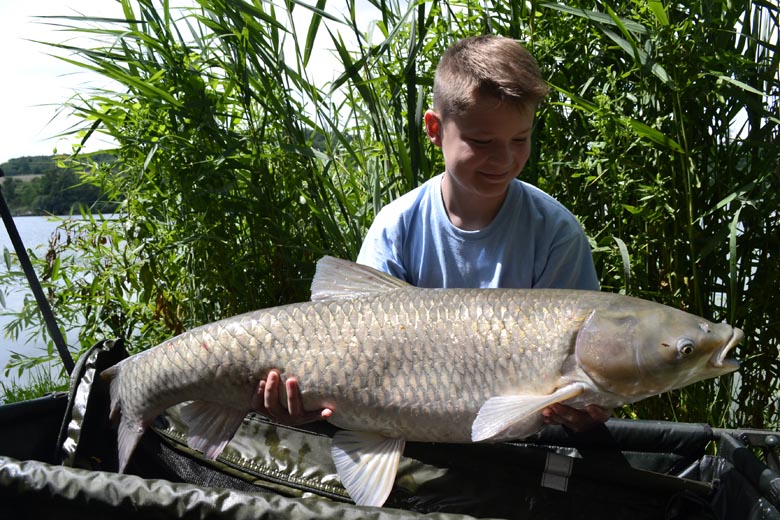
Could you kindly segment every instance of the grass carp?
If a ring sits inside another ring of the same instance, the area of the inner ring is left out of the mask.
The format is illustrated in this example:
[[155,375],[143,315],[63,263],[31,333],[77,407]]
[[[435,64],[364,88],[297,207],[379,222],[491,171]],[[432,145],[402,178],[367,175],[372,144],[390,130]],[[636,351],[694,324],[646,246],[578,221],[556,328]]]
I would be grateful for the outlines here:
[[579,408],[592,404],[612,408],[736,370],[739,364],[726,355],[743,337],[742,331],[724,323],[717,324],[674,308],[636,298],[598,291],[527,289],[421,289],[368,267],[326,256],[318,264],[312,287],[312,301],[255,311],[195,328],[121,362],[101,373],[110,384],[112,418],[121,414],[118,435],[120,471],[124,468],[147,426],[168,407],[191,400],[182,410],[188,429],[188,444],[215,459],[251,410],[252,394],[271,369],[279,369],[283,378],[298,376],[305,410],[333,409],[329,422],[342,429],[333,438],[332,456],[341,481],[357,505],[382,505],[390,493],[405,441],[463,443],[523,438],[543,428],[542,409],[558,401]]

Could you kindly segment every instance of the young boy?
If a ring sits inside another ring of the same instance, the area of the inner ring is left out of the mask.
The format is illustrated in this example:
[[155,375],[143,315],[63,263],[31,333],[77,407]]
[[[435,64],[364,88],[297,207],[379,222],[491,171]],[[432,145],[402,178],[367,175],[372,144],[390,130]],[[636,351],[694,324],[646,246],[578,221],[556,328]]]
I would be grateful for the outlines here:
[[421,287],[475,287],[599,289],[588,242],[580,224],[561,204],[541,191],[516,179],[529,158],[531,134],[537,106],[548,91],[532,56],[514,40],[492,36],[480,36],[459,41],[444,53],[437,69],[434,84],[434,109],[425,113],[425,129],[430,141],[443,151],[445,172],[386,206],[378,215],[366,236],[357,260]]
[[[420,287],[444,287],[562,288],[600,290],[585,232],[571,213],[561,204],[537,188],[516,179],[528,160],[535,112],[548,90],[533,57],[513,39],[480,35],[457,42],[445,52],[437,68],[434,83],[434,108],[425,113],[425,130],[430,141],[442,150],[446,171],[384,207],[373,221],[362,246],[357,260]],[[295,378],[287,379],[287,411],[278,401],[279,374],[273,371],[260,389],[264,398],[257,408],[283,422],[294,423],[329,416],[330,410],[303,412]],[[556,404],[542,411],[548,423],[562,424],[580,431],[607,420],[611,412],[595,406],[583,411]]]

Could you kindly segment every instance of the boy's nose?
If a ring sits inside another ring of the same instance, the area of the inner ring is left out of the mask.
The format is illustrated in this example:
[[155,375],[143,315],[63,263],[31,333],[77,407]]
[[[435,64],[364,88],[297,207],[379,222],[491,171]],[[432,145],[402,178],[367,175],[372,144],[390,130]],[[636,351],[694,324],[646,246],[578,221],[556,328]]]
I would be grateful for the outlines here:
[[514,162],[514,154],[511,145],[495,143],[490,152],[490,160],[492,164],[501,167],[508,167]]

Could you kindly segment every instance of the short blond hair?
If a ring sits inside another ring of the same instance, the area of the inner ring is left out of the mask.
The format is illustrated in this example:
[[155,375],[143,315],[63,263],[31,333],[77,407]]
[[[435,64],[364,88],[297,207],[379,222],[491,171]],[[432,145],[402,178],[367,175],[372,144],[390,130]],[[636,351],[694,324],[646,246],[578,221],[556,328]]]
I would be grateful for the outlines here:
[[491,97],[523,107],[531,106],[536,107],[548,93],[548,87],[542,76],[535,59],[520,43],[513,39],[494,35],[485,35],[461,39],[445,51],[436,69],[433,94],[434,108],[443,117],[460,114],[472,106],[478,98]]

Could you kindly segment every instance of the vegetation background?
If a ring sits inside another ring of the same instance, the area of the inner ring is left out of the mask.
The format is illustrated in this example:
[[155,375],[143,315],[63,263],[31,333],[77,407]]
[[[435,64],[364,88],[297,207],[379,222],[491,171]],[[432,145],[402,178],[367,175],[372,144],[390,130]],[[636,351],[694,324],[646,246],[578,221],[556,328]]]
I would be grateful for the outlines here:
[[[83,118],[83,140],[100,130],[118,142],[113,164],[74,154],[67,164],[118,205],[116,220],[106,220],[84,208],[84,220],[63,222],[65,237],[37,264],[63,328],[77,324],[81,351],[103,338],[121,336],[138,352],[193,326],[252,309],[306,300],[315,262],[324,253],[354,259],[371,218],[382,205],[442,170],[441,158],[422,133],[422,112],[430,104],[432,77],[438,57],[456,38],[490,32],[518,39],[536,55],[553,90],[536,123],[533,157],[521,176],[563,201],[581,220],[590,237],[603,289],[655,300],[743,328],[748,338],[736,353],[743,363],[739,375],[702,383],[643,402],[620,412],[634,417],[778,428],[778,388],[780,205],[780,92],[777,5],[765,1],[713,2],[709,0],[604,2],[402,1],[367,0],[377,13],[368,31],[357,23],[354,0],[346,0],[344,15],[333,15],[332,2],[200,0],[185,8],[174,8],[166,1],[120,0],[127,19],[59,18],[51,22],[92,38],[93,46],[50,45],[72,51],[71,61],[113,80],[117,88],[78,94],[69,108]],[[323,82],[307,73],[315,44],[334,49],[341,66],[335,81]],[[45,358],[16,358],[9,369],[25,369],[46,362]],[[38,320],[32,304],[18,316],[17,325]],[[295,26],[294,11],[310,13],[306,26]]]

